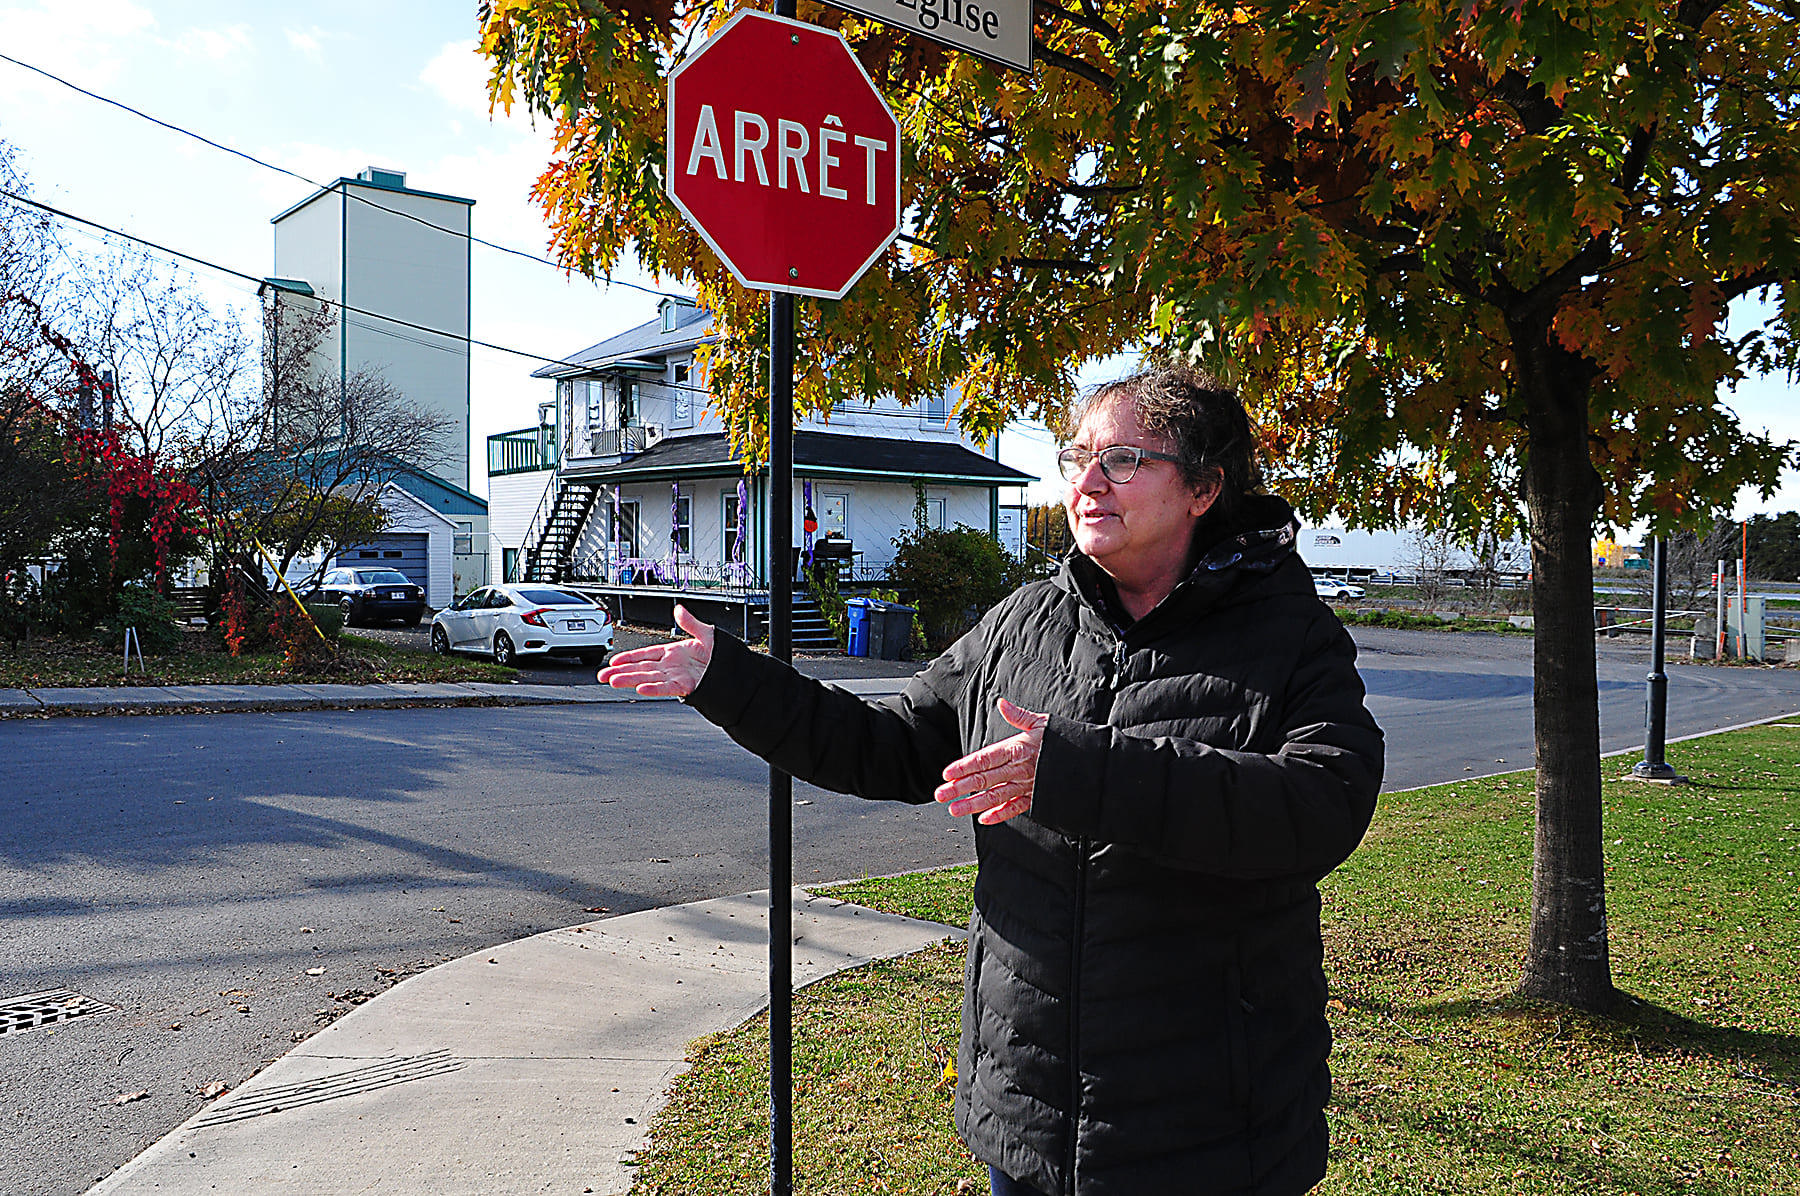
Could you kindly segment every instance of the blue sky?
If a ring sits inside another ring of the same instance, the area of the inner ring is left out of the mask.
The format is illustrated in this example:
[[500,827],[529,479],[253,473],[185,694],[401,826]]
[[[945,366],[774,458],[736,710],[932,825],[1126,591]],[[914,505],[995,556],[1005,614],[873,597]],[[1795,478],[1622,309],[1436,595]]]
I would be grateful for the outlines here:
[[[474,53],[474,4],[317,1],[306,5],[101,0],[0,2],[0,50],[124,103],[317,180],[329,181],[372,165],[404,169],[412,186],[474,198],[475,235],[505,245],[542,253],[548,232],[527,191],[549,158],[549,133],[521,117],[489,119],[481,63]],[[308,186],[186,139],[0,61],[0,137],[17,147],[38,198],[83,216],[260,277],[272,268],[272,216],[311,193]],[[652,317],[654,299],[622,286],[604,286],[478,246],[473,253],[473,337],[549,356],[565,354]],[[474,489],[484,490],[482,440],[491,433],[532,424],[547,384],[528,379],[532,363],[477,347],[472,358]],[[1783,378],[1749,382],[1729,399],[1747,425],[1800,439],[1800,396]],[[1056,496],[1050,440],[1041,428],[1026,427],[1002,435],[1001,458],[1047,480],[1032,490],[1034,501]],[[202,275],[197,278],[217,301],[249,308],[255,301],[249,285]],[[1800,508],[1800,479],[1793,476],[1770,502],[1747,500],[1739,513]],[[1089,372],[1093,381],[1125,368],[1116,361]],[[620,280],[655,286],[658,280],[621,270]],[[74,250],[98,249],[92,237],[74,235]]]

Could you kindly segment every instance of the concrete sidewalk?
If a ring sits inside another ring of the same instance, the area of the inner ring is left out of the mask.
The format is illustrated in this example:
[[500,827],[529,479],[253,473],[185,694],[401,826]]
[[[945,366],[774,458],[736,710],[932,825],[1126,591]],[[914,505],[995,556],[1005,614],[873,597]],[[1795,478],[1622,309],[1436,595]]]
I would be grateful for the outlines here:
[[[636,913],[541,934],[470,955],[409,978],[310,1038],[234,1091],[219,1098],[93,1189],[94,1196],[122,1194],[427,1192],[479,1194],[547,1192],[616,1195],[631,1188],[633,1160],[692,1039],[738,1025],[767,1005],[767,891]],[[906,954],[964,932],[955,928],[888,915],[794,890],[794,982],[797,987],[872,960]]]

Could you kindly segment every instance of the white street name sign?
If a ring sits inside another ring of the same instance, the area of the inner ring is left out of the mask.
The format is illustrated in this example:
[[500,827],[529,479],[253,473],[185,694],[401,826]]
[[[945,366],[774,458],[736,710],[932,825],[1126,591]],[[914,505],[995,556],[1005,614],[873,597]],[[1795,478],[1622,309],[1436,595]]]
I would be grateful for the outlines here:
[[835,6],[1028,73],[1032,70],[1032,0],[827,0]]

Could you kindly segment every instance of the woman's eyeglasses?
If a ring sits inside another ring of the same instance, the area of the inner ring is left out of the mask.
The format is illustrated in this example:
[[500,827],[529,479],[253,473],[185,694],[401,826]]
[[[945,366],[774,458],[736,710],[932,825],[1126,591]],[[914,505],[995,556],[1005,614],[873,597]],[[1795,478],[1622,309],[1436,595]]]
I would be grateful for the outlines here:
[[1098,460],[1102,473],[1110,483],[1121,485],[1131,481],[1144,459],[1179,463],[1179,457],[1127,445],[1113,445],[1094,451],[1077,448],[1064,448],[1057,455],[1058,468],[1065,479],[1072,482],[1084,473],[1091,462]]

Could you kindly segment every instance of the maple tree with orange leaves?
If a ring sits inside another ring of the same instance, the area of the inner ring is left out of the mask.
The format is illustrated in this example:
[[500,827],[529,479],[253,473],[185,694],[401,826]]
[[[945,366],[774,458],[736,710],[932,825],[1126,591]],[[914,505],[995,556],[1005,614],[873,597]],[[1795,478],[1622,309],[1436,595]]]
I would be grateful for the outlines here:
[[[910,401],[956,386],[961,425],[980,434],[1021,415],[1057,419],[1084,364],[1132,349],[1193,358],[1239,384],[1257,419],[1276,488],[1315,517],[1334,511],[1366,526],[1425,521],[1463,534],[1520,521],[1532,534],[1538,813],[1531,936],[1520,983],[1525,994],[1597,1009],[1614,1000],[1607,943],[1590,542],[1596,522],[1673,529],[1729,504],[1741,486],[1771,490],[1800,451],[1743,428],[1718,392],[1747,373],[1795,367],[1800,265],[1800,81],[1790,7],[1775,0],[1543,0],[1242,4],[1038,0],[1033,74],[1014,73],[827,7],[802,3],[799,17],[843,33],[902,123],[905,236],[842,302],[800,303],[796,403],[815,412],[884,391]],[[709,361],[713,401],[753,457],[766,421],[765,301],[740,290],[663,195],[664,74],[739,4],[489,0],[479,14],[495,104],[525,107],[555,122],[556,155],[536,185],[561,261],[582,272],[605,273],[631,253],[659,275],[692,283],[722,336]],[[1728,306],[1760,297],[1767,320],[1745,334],[1727,331]]]

